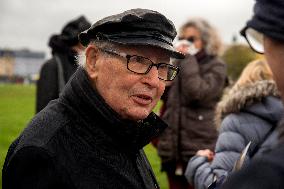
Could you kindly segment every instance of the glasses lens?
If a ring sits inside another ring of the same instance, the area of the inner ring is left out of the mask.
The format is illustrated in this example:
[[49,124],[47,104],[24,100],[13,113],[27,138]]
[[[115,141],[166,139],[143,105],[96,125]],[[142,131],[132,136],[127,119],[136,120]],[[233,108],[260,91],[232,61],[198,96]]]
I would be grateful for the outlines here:
[[263,40],[263,34],[262,34],[259,32],[251,28],[248,28],[245,33],[246,35],[246,39],[247,37],[248,42],[253,50],[257,52],[262,54],[264,53]]
[[178,68],[172,65],[164,63],[165,64],[160,64],[159,68],[158,69],[159,78],[165,80],[169,81],[173,80],[176,76],[178,72]]
[[[150,67],[152,64],[152,62],[148,59],[144,57],[134,55],[130,57],[127,65],[129,70],[136,73],[143,74],[147,73],[148,72]],[[178,67],[174,66],[170,64],[164,63],[160,63],[158,66],[158,76],[160,79],[169,81],[173,80],[176,76],[178,72]]]
[[169,69],[167,65],[168,64],[160,64],[158,68],[158,74],[159,78],[164,80],[168,80],[168,75]]
[[171,81],[174,80],[174,79],[178,73],[178,68],[170,68],[168,72],[168,79],[166,79]]
[[152,64],[151,61],[143,57],[139,56],[131,56],[128,63],[128,69],[136,73],[146,73],[150,65]]
[[193,42],[197,39],[193,36],[192,37],[188,37],[187,40],[190,42],[195,43]]

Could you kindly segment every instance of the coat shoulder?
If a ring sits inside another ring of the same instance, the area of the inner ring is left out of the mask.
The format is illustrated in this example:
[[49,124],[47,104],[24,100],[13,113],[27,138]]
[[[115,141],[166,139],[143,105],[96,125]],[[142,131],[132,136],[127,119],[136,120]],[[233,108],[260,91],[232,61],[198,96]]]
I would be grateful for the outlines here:
[[67,124],[71,121],[71,120],[67,118],[67,115],[62,113],[64,108],[64,107],[59,104],[58,101],[59,100],[55,100],[50,103],[49,103],[47,107],[37,114],[35,116],[30,122],[18,138],[18,143],[16,147],[15,146],[15,151],[17,151],[24,147],[30,146],[46,148],[47,145],[52,139],[56,134],[58,132]]

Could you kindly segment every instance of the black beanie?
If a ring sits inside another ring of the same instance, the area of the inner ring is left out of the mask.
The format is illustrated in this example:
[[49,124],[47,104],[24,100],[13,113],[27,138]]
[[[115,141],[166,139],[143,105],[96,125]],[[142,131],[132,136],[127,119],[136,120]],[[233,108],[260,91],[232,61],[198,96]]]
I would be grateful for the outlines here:
[[62,30],[61,37],[62,41],[69,45],[69,46],[73,46],[79,43],[78,35],[79,33],[89,28],[91,25],[86,19],[84,16],[80,16],[80,17],[74,20],[73,20],[66,24]]
[[254,14],[252,18],[252,19],[247,22],[247,26],[253,28],[258,31],[269,37],[270,37],[276,40],[284,42],[284,0],[256,0],[256,2],[254,6]]

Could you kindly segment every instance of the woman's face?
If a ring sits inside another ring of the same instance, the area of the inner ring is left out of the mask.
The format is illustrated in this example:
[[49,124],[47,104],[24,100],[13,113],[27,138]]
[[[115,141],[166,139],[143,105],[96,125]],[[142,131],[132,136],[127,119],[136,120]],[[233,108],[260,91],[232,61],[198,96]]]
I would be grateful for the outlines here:
[[184,29],[184,30],[179,37],[181,39],[189,39],[193,41],[190,41],[194,44],[197,49],[201,50],[203,47],[203,43],[201,39],[201,34],[199,30],[194,27],[191,26]]

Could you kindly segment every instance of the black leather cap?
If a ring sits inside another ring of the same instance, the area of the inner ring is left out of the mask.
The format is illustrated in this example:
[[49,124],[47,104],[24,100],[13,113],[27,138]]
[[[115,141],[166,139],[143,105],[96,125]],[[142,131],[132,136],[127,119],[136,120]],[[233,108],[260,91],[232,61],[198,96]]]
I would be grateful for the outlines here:
[[79,39],[81,43],[85,46],[87,46],[91,40],[97,39],[98,40],[105,40],[121,44],[132,45],[147,45],[157,47],[164,49],[169,52],[172,57],[177,58],[184,58],[183,54],[175,50],[172,43],[177,33],[173,23],[169,20],[163,15],[158,12],[150,10],[144,9],[132,9],[119,14],[110,16],[103,19],[99,21],[94,24],[87,30],[79,34]]

